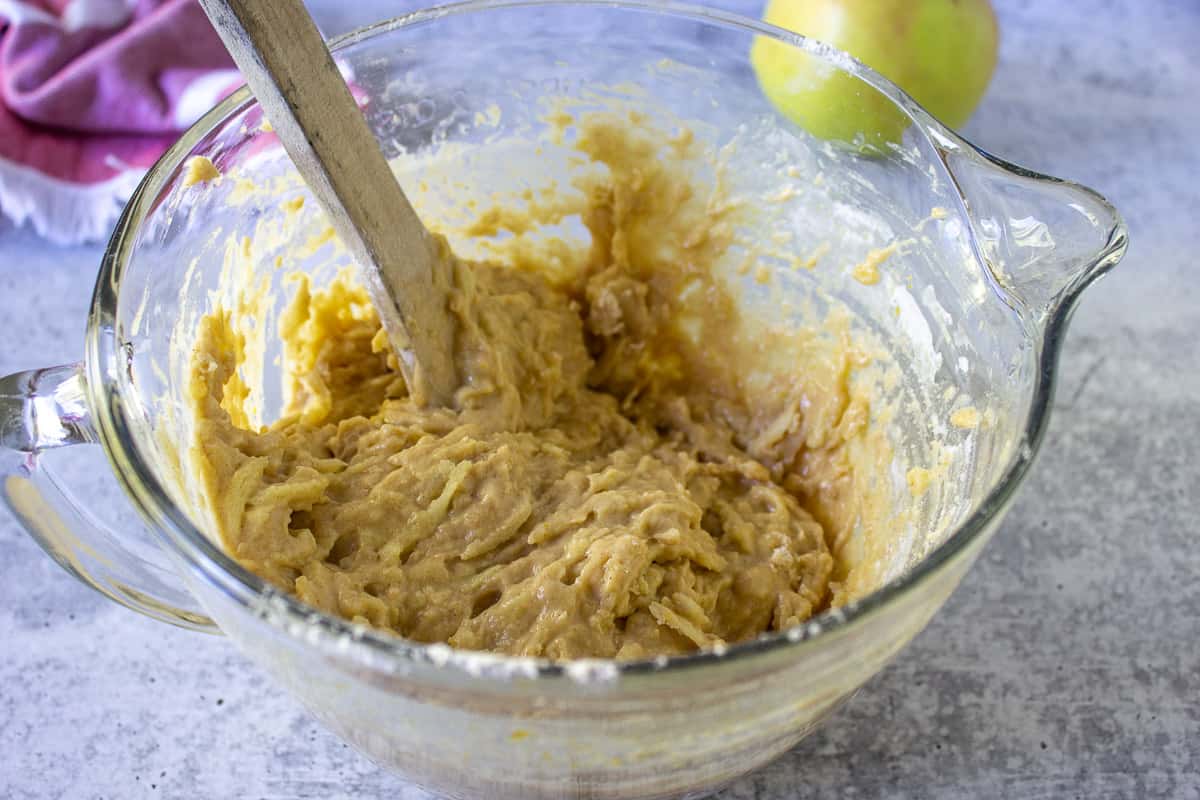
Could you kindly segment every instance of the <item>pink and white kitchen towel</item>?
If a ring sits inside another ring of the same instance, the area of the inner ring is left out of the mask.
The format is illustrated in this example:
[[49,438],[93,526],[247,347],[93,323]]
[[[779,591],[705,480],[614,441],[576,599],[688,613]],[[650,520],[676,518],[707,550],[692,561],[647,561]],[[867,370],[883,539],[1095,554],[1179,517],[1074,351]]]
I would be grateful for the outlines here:
[[29,222],[38,233],[59,244],[93,241],[108,236],[121,208],[143,173],[183,130],[243,81],[195,0],[0,0],[0,213],[17,224]]

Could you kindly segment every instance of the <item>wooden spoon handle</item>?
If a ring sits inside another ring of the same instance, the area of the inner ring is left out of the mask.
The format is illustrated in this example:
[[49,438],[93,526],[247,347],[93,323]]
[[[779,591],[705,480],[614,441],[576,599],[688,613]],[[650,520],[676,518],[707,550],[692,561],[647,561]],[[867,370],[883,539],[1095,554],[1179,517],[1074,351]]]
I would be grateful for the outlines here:
[[400,359],[410,391],[417,403],[449,405],[459,384],[453,361],[453,325],[447,308],[446,277],[440,268],[435,243],[403,193],[311,17],[300,0],[200,0],[203,7],[247,81],[291,159],[327,213],[338,235],[362,268],[363,278],[383,325]]

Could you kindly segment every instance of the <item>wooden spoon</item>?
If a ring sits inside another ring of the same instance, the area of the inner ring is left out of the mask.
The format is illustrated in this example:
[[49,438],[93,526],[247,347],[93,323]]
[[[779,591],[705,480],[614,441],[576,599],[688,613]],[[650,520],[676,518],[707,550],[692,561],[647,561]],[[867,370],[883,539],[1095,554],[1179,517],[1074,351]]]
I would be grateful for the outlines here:
[[302,0],[200,0],[203,7],[249,85],[294,164],[326,212],[339,236],[360,265],[365,283],[384,327],[398,355],[412,396],[420,404],[449,405],[459,384],[452,357],[453,329],[447,309],[446,289],[438,280],[436,244],[403,193]]

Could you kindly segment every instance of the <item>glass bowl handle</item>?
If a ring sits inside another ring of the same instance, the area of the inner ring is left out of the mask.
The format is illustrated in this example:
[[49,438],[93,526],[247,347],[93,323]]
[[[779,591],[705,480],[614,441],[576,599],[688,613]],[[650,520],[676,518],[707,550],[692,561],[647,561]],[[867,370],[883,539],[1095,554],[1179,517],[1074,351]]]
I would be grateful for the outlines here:
[[216,625],[201,609],[170,564],[155,564],[123,543],[121,533],[100,521],[93,511],[82,507],[39,462],[39,456],[47,450],[73,445],[91,445],[96,443],[81,365],[73,364],[19,373],[0,378],[0,496],[29,533],[56,562],[74,576],[116,602],[154,618],[192,629],[216,632]]
[[1127,247],[1127,229],[1119,213],[1102,195],[1082,185],[1033,172],[1006,162],[951,135],[934,135],[935,146],[962,198],[977,253],[1009,301],[1033,327],[1045,330],[1070,311],[1081,291],[1119,262]]

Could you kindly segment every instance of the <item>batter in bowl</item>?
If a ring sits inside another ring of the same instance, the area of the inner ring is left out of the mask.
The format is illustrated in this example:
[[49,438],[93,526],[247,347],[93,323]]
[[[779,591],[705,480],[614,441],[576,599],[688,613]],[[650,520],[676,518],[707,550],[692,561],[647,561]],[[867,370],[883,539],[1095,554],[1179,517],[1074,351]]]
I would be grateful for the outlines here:
[[[222,543],[242,565],[317,608],[419,641],[526,656],[638,658],[718,647],[798,624],[839,599],[848,574],[839,557],[863,510],[855,450],[868,449],[870,408],[850,378],[867,360],[844,338],[797,374],[771,378],[757,366],[781,346],[766,334],[748,335],[735,297],[715,268],[735,240],[736,205],[680,170],[692,146],[687,136],[665,137],[641,128],[638,119],[598,114],[580,121],[574,147],[599,169],[578,183],[577,211],[592,242],[574,261],[541,263],[536,252],[502,262],[464,261],[438,240],[456,328],[455,362],[462,384],[452,408],[421,408],[411,402],[394,356],[365,293],[349,272],[317,290],[303,276],[280,326],[290,400],[284,417],[260,430],[242,410],[250,390],[238,371],[247,346],[230,310],[218,308],[204,317],[194,340],[190,377],[194,434],[189,459]],[[538,204],[479,213],[472,232],[520,231]]]

